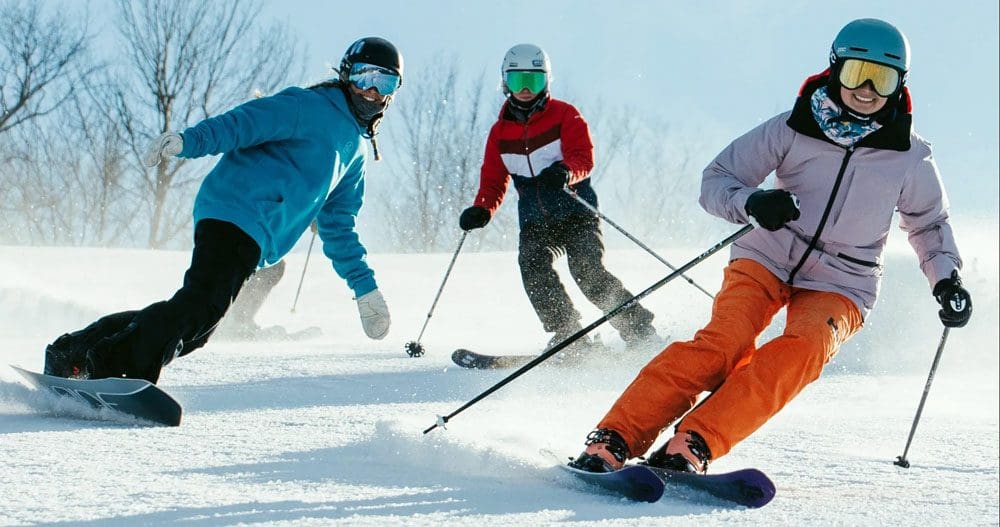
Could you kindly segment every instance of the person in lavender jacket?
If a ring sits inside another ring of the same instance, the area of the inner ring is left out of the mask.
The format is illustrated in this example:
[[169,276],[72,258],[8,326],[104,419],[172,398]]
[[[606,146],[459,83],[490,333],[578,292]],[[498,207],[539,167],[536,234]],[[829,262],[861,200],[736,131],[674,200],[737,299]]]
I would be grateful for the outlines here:
[[190,267],[184,277],[183,286],[168,300],[152,304],[143,309],[107,315],[82,330],[63,335],[47,347],[44,373],[65,377],[85,378],[128,377],[157,382],[163,365],[204,345],[248,278],[260,267],[278,263],[315,219],[326,256],[354,293],[365,334],[379,340],[389,332],[389,312],[366,260],[366,251],[355,230],[355,219],[363,202],[367,139],[374,141],[376,128],[402,80],[402,56],[390,42],[373,36],[355,41],[342,58],[338,79],[307,88],[290,87],[272,96],[255,99],[177,133],[165,133],[154,140],[143,162],[151,168],[168,157],[194,158],[222,153],[222,157],[204,180],[194,203],[194,246]]
[[[627,459],[644,454],[662,430],[679,419],[673,436],[647,459],[649,464],[669,469],[704,473],[710,461],[719,458],[765,423],[819,375],[838,348],[858,330],[875,302],[882,271],[882,255],[895,208],[938,304],[940,320],[948,327],[963,327],[971,316],[972,302],[957,273],[962,263],[949,225],[947,199],[928,143],[912,131],[910,96],[905,85],[909,64],[909,45],[903,33],[882,20],[860,19],[845,25],[833,42],[828,70],[806,81],[792,110],[772,118],[733,142],[704,170],[700,203],[709,212],[736,224],[755,222],[759,227],[735,242],[709,323],[689,341],[672,343],[643,369],[587,439],[587,448],[571,465],[596,472],[619,469]],[[755,341],[782,307],[788,308],[784,334],[758,347]],[[772,171],[776,176],[773,190],[757,188]],[[713,394],[692,410],[697,397],[707,391]]]

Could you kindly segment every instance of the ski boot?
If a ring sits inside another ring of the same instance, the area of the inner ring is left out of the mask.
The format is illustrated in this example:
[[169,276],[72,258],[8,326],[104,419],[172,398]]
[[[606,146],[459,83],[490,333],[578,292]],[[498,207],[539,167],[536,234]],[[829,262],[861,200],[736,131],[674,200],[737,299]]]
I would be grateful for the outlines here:
[[705,474],[711,459],[711,453],[703,438],[695,432],[691,431],[678,432],[660,448],[649,457],[646,464],[654,467],[683,472]]
[[639,353],[651,351],[660,351],[664,344],[664,340],[656,331],[651,324],[646,325],[631,331],[624,331],[620,333],[623,341],[625,342],[625,351],[628,353]]
[[[593,352],[604,349],[603,343],[596,339],[592,339],[588,335],[584,335],[579,338],[564,348],[553,357],[556,362],[564,365],[575,363],[581,361]],[[557,330],[544,349],[548,351],[582,329],[579,323],[574,323]]]
[[624,440],[616,431],[609,429],[597,429],[588,434],[586,442],[587,447],[576,460],[570,462],[568,466],[581,470],[600,473],[605,472],[611,472],[621,469],[630,456],[628,447]]

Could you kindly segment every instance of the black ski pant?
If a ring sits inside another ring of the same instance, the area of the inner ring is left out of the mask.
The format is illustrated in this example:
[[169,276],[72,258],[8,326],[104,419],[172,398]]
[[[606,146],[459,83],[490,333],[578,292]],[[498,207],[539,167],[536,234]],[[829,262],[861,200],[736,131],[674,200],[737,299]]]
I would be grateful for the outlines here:
[[[556,257],[565,252],[571,276],[589,301],[606,313],[633,297],[620,281],[606,269],[603,260],[605,251],[598,217],[590,215],[570,215],[563,219],[526,225],[520,232],[519,251],[519,263],[523,285],[533,307],[547,332],[565,331],[579,323],[581,315],[574,307],[553,266]],[[609,321],[627,342],[651,331],[652,313],[637,303]]]
[[140,378],[156,383],[162,367],[178,356],[185,355],[204,345],[246,281],[255,272],[260,256],[260,248],[250,236],[233,224],[219,220],[205,219],[196,224],[191,264],[184,276],[182,287],[168,300],[154,303],[141,310],[121,312],[103,317],[82,330],[62,336],[49,346],[46,355],[46,372],[50,370],[50,358],[54,374],[65,373],[73,368],[60,368],[59,361],[80,362],[91,378],[120,377]]

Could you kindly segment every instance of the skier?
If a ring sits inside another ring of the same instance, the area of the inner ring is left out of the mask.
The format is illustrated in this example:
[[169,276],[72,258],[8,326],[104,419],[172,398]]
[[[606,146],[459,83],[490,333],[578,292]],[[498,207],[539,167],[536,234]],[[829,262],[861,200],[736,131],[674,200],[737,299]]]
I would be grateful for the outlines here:
[[[972,301],[958,274],[961,261],[948,219],[947,199],[928,143],[912,131],[911,103],[906,83],[910,57],[908,40],[896,27],[878,19],[859,19],[846,24],[833,41],[828,70],[805,81],[792,110],[772,118],[731,143],[704,169],[700,202],[708,212],[734,223],[756,222],[759,226],[734,244],[709,323],[688,342],[674,342],[644,367],[587,439],[585,451],[570,465],[597,473],[621,468],[627,459],[644,454],[662,430],[681,417],[673,436],[647,459],[651,466],[699,473],[766,422],[818,375],[840,346],[862,327],[864,318],[875,302],[882,271],[882,254],[895,208],[940,307],[939,317],[946,327],[963,327],[971,317]],[[788,308],[784,334],[756,348],[756,340],[780,308]],[[774,190],[757,189],[772,170],[776,175]],[[713,393],[691,411],[697,397],[707,390]]]
[[[502,64],[502,85],[507,98],[487,138],[480,178],[480,187],[473,205],[462,212],[459,221],[461,229],[467,231],[484,227],[501,204],[511,178],[519,195],[518,206],[520,232],[518,260],[524,289],[546,332],[554,333],[547,347],[553,346],[581,329],[580,314],[573,306],[553,266],[555,255],[566,253],[571,274],[587,298],[606,313],[633,296],[605,267],[603,261],[604,249],[598,217],[564,191],[567,187],[596,208],[598,199],[588,176],[593,166],[593,148],[587,123],[575,107],[550,96],[550,59],[543,50],[533,44],[519,44],[507,51]],[[660,340],[652,326],[653,314],[637,304],[611,321],[627,345],[637,347]],[[579,351],[588,348],[582,341]]]
[[46,348],[45,373],[67,377],[97,378],[126,376],[156,382],[164,365],[203,346],[243,285],[259,266],[280,261],[315,218],[324,250],[334,268],[354,292],[365,334],[374,340],[385,337],[390,327],[390,314],[366,260],[366,251],[354,229],[364,192],[366,137],[375,145],[376,128],[402,81],[403,61],[395,46],[383,39],[369,36],[353,43],[342,58],[338,78],[307,88],[290,87],[275,95],[252,100],[218,116],[207,119],[179,133],[166,133],[154,140],[143,162],[150,167],[171,156],[191,158],[222,153],[221,159],[205,178],[194,203],[194,245],[192,260],[181,287],[169,300],[154,303],[143,309],[107,315],[83,329],[60,337]]

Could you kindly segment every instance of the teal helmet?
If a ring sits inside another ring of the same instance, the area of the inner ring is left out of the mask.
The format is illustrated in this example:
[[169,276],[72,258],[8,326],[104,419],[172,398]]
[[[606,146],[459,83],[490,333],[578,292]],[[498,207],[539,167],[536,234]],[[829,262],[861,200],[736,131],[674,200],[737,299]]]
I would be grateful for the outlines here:
[[898,70],[903,74],[908,73],[910,62],[910,48],[908,40],[903,33],[894,26],[884,21],[877,19],[867,18],[852,21],[843,27],[834,39],[830,53],[830,65],[834,66],[844,60],[852,58],[888,65]]

